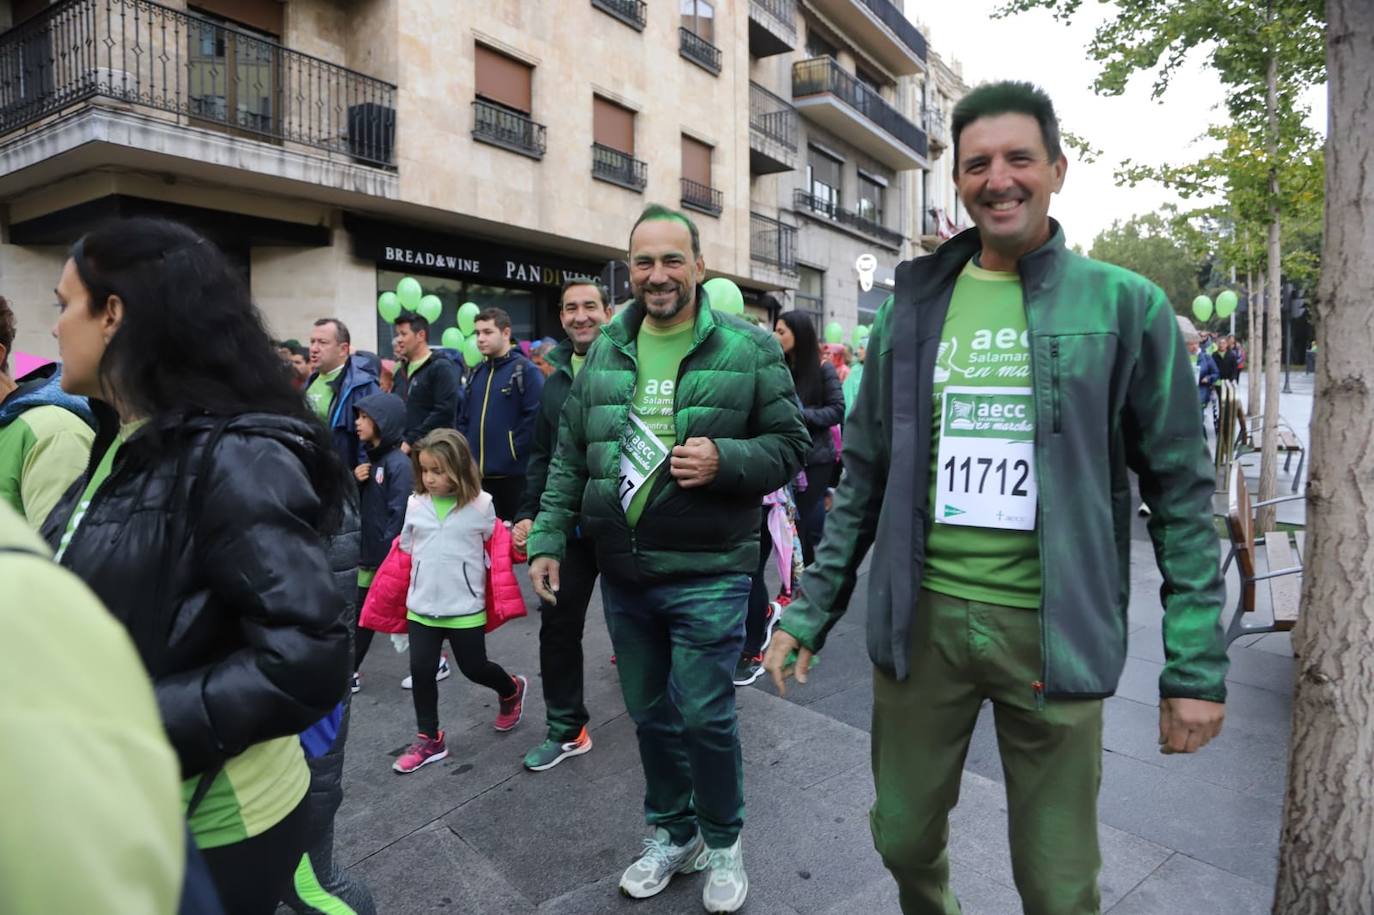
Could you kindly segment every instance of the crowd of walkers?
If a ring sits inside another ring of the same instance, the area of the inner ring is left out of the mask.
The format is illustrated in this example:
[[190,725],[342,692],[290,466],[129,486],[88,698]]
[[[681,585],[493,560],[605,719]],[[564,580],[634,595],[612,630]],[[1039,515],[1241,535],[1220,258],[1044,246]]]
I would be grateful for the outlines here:
[[[396,318],[390,359],[359,349],[338,317],[315,320],[307,344],[271,340],[240,276],[213,243],[177,223],[140,217],[91,231],[72,246],[56,284],[59,365],[17,380],[6,373],[14,316],[0,299],[0,580],[59,621],[5,607],[0,659],[15,693],[1,717],[0,911],[267,915],[281,902],[301,913],[375,912],[370,892],[332,858],[352,695],[364,688],[363,664],[378,632],[408,654],[417,737],[391,767],[406,776],[448,757],[436,686],[453,670],[497,695],[496,731],[519,726],[531,678],[488,658],[485,633],[527,612],[514,566],[526,560],[539,607],[539,678],[547,719],[523,766],[539,773],[592,750],[581,641],[598,580],[625,705],[636,726],[650,835],[618,881],[629,898],[656,896],[675,876],[701,872],[704,910],[734,913],[746,902],[744,778],[734,691],[763,675],[802,680],[856,587],[868,550],[868,647],[874,666],[874,844],[898,883],[904,913],[957,913],[948,880],[947,821],[979,705],[992,701],[1008,784],[1013,870],[1026,912],[1065,915],[1099,912],[1096,796],[1101,773],[1102,697],[1112,694],[1124,660],[1127,468],[1137,475],[1166,588],[1159,741],[1164,752],[1194,752],[1220,731],[1225,693],[1216,541],[1206,520],[1212,484],[1193,383],[1202,380],[1162,292],[1133,274],[1074,255],[1047,211],[1067,168],[1050,99],[1027,83],[998,83],[972,91],[953,113],[956,184],[976,227],[902,267],[858,363],[825,356],[809,315],[784,311],[770,331],[711,307],[699,230],[685,213],[651,204],[629,229],[630,302],[616,314],[596,280],[571,279],[560,292],[561,342],[541,341],[531,362],[499,307],[477,314],[478,365],[429,342],[430,324],[417,313]],[[79,755],[61,749],[61,734],[80,735]]]

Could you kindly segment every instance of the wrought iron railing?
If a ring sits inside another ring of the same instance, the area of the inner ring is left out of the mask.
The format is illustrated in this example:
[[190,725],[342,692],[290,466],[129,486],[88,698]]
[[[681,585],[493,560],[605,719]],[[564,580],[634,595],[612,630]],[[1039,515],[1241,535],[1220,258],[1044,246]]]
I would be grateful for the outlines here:
[[723,196],[722,192],[707,185],[685,178],[681,178],[681,203],[685,207],[709,214],[718,216],[721,212],[723,207]]
[[798,266],[796,256],[796,228],[761,214],[750,213],[750,255],[752,260],[769,265],[788,275],[798,275]]
[[896,248],[900,248],[903,238],[902,234],[854,212],[836,205],[830,201],[812,195],[801,189],[795,191],[794,204],[796,209],[823,217],[833,222],[847,226]]
[[526,115],[477,98],[473,103],[474,118],[473,137],[478,140],[500,146],[525,155],[542,159],[546,149],[546,127],[534,121]]
[[721,70],[722,62],[722,53],[720,49],[688,28],[680,27],[680,54],[685,58],[699,65],[714,74],[718,74]]
[[594,177],[641,192],[647,183],[647,167],[646,163],[612,147],[594,143],[592,147],[592,173]]
[[347,155],[372,165],[394,166],[395,86],[199,15],[145,0],[62,0],[38,16],[0,36],[0,134],[21,127],[87,99],[103,97],[144,108],[175,114],[190,124],[226,129],[269,141],[295,143]]
[[750,0],[751,7],[756,7],[764,11],[790,32],[795,33],[795,0]]
[[927,138],[923,130],[899,113],[874,90],[840,67],[832,57],[821,57],[797,62],[793,66],[793,99],[820,94],[832,94],[922,157],[927,156]]
[[620,20],[635,29],[641,31],[647,26],[647,3],[643,0],[591,0],[592,6],[601,10]]
[[948,129],[945,122],[945,111],[938,106],[930,105],[922,105],[922,125],[932,145],[948,146]]
[[781,144],[790,150],[796,151],[798,147],[798,129],[796,111],[791,104],[755,83],[750,83],[750,127],[764,136]]
[[887,0],[859,0],[867,7],[923,62],[927,61],[928,51],[926,39],[912,22],[906,18],[903,12]]

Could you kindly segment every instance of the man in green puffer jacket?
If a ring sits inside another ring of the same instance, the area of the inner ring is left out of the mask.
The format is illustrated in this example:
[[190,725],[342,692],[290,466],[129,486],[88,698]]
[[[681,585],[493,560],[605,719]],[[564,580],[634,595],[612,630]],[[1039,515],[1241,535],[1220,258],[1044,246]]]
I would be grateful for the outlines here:
[[556,448],[528,548],[535,591],[548,603],[556,603],[559,566],[575,523],[593,541],[602,575],[603,602],[627,708],[636,724],[646,781],[645,815],[656,833],[620,880],[622,893],[640,899],[662,892],[675,872],[708,870],[702,898],[708,912],[736,912],[748,893],[739,834],[743,824],[743,780],[731,673],[741,652],[751,573],[757,561],[759,506],[764,495],[782,486],[796,473],[810,444],[780,347],[771,335],[733,316],[713,312],[700,284],[705,268],[696,227],[686,215],[657,205],[646,208],[630,234],[630,273],[635,302],[602,329],[566,399]]
[[895,294],[874,321],[860,393],[845,430],[844,474],[815,564],[803,576],[801,597],[786,609],[765,662],[780,689],[794,662],[799,681],[848,603],[861,560],[875,546],[868,598],[868,650],[874,664],[873,761],[877,798],[870,817],[875,844],[897,882],[904,913],[953,915],[959,911],[948,883],[947,816],[957,799],[962,764],[981,703],[991,699],[1006,777],[1014,877],[1028,915],[1082,915],[1099,911],[1096,799],[1101,776],[1102,699],[1115,692],[1126,654],[1131,500],[1127,469],[1138,474],[1141,494],[1153,511],[1149,528],[1163,580],[1165,664],[1160,677],[1160,740],[1162,752],[1194,752],[1219,732],[1224,714],[1226,655],[1218,620],[1223,590],[1211,517],[1212,477],[1188,357],[1165,294],[1141,276],[1071,253],[1047,209],[1067,170],[1052,104],[1043,92],[1023,82],[979,86],[953,112],[955,184],[977,227],[948,241],[935,254],[899,265]]

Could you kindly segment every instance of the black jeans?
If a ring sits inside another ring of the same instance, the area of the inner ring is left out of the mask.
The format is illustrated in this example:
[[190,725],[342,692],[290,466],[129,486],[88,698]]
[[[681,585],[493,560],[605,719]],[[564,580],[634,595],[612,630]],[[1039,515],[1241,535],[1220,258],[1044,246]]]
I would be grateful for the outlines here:
[[805,467],[808,484],[807,489],[796,494],[796,502],[799,532],[803,550],[803,563],[808,566],[814,561],[814,551],[822,536],[825,521],[824,496],[833,479],[835,471],[833,462],[809,464]]
[[549,738],[559,743],[574,740],[590,720],[584,701],[584,668],[582,644],[587,609],[599,572],[595,551],[590,540],[569,538],[559,574],[560,588],[556,605],[540,604],[540,662]]
[[217,888],[226,915],[272,915],[278,903],[290,894],[293,875],[310,838],[308,833],[310,800],[307,796],[279,823],[259,835],[228,845],[202,851],[202,856]]
[[509,698],[515,694],[516,683],[502,667],[486,658],[484,628],[453,629],[427,625],[410,621],[408,625],[412,694],[419,732],[432,737],[439,734],[437,702],[438,692],[435,674],[444,640],[448,641],[459,669],[469,681],[491,688],[502,698]]
[[[354,654],[354,673],[358,671],[370,647],[375,631],[358,625],[355,629]],[[358,587],[357,606],[360,615],[369,588]]]
[[492,496],[494,511],[498,518],[504,521],[513,522],[521,500],[526,480],[525,475],[501,477],[482,477],[482,489]]
[[761,513],[760,534],[760,551],[759,560],[753,575],[746,621],[746,630],[743,654],[747,656],[753,656],[761,650],[769,601],[768,589],[765,580],[765,573],[772,550],[773,541],[767,524],[770,507],[764,506]]

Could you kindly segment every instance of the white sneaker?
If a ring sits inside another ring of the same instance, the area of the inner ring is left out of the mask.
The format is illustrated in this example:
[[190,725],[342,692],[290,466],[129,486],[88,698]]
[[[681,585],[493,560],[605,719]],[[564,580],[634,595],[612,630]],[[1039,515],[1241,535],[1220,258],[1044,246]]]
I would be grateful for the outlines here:
[[[438,665],[435,678],[436,682],[446,680],[451,674],[451,669],[446,655],[442,655]],[[413,688],[413,680],[411,675],[407,675],[401,682],[402,688],[409,690]]]
[[699,854],[697,868],[708,871],[702,894],[702,902],[706,911],[712,913],[730,913],[738,911],[744,904],[748,890],[748,879],[743,865],[742,838],[738,838],[731,847],[715,849],[706,848]]
[[697,871],[699,859],[705,848],[699,832],[683,846],[673,845],[667,830],[656,827],[654,838],[644,839],[644,852],[622,875],[619,885],[621,893],[635,899],[649,898],[663,891],[676,873]]

